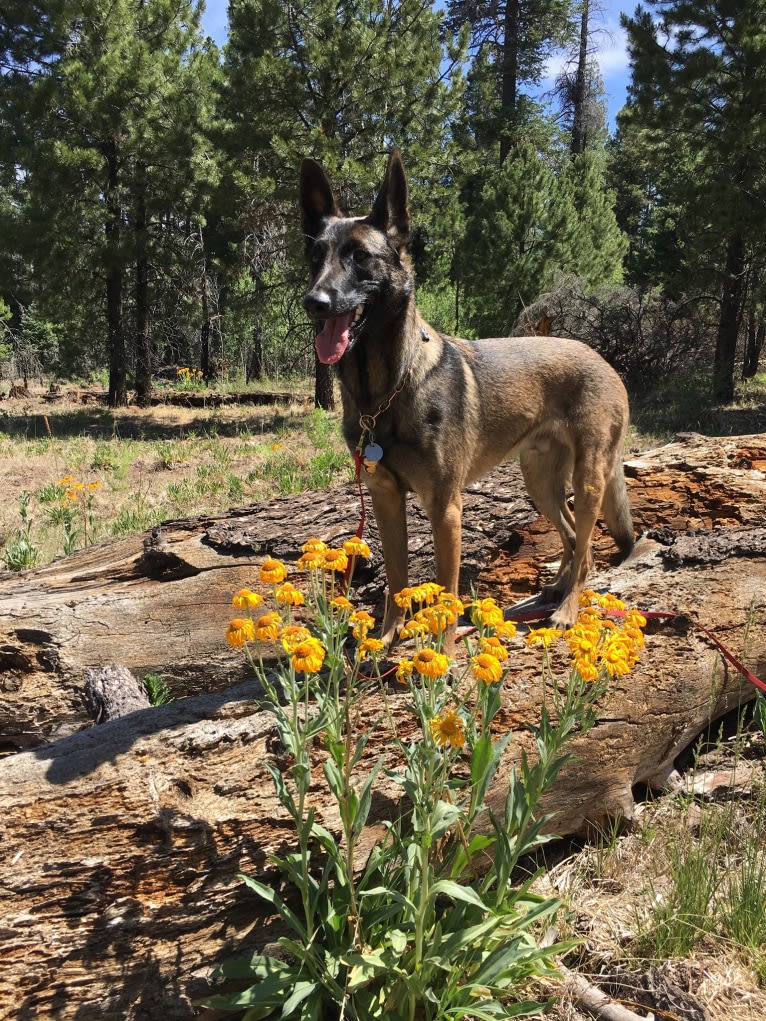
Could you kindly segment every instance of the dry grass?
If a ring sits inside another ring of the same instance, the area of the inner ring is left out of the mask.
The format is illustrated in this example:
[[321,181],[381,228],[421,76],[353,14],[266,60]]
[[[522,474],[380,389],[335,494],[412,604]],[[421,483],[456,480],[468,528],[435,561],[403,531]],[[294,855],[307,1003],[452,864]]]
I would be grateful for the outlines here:
[[31,539],[38,552],[38,565],[72,551],[66,549],[65,518],[74,508],[57,482],[68,475],[83,483],[100,483],[87,495],[92,505],[86,513],[84,493],[75,509],[76,547],[115,536],[139,532],[165,519],[217,513],[267,500],[276,495],[322,486],[351,475],[351,462],[339,432],[337,416],[314,411],[303,402],[277,408],[245,406],[201,409],[161,406],[146,410],[134,408],[110,410],[102,406],[67,402],[51,405],[42,400],[42,393],[29,398],[7,399],[0,404],[0,550],[17,540],[22,526],[19,503],[24,493],[30,494]]

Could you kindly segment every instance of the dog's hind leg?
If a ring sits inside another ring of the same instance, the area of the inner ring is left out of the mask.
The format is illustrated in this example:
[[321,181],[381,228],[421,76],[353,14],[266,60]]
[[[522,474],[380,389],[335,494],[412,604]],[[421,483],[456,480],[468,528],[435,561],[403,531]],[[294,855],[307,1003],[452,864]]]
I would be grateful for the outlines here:
[[591,567],[591,544],[593,532],[602,504],[607,483],[602,467],[606,460],[601,452],[587,450],[580,452],[575,461],[573,477],[575,516],[575,541],[568,586],[561,604],[552,616],[554,626],[566,629],[574,625],[579,612],[579,599]]
[[567,500],[572,468],[572,455],[568,448],[553,440],[548,440],[544,446],[529,448],[520,453],[520,466],[529,495],[537,510],[548,518],[558,531],[563,547],[560,565],[555,579],[543,588],[540,598],[545,602],[559,600],[569,587],[569,580],[576,539],[575,520]]

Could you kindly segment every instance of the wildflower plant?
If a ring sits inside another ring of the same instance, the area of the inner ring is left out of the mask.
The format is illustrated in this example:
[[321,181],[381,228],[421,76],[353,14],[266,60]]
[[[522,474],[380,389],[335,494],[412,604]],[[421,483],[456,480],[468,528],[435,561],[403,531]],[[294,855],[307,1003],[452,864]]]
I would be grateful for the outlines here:
[[[277,913],[290,929],[279,958],[259,953],[221,965],[214,978],[238,981],[239,991],[211,996],[203,1004],[222,1011],[242,1012],[246,1021],[267,1018],[427,1021],[468,1016],[481,1019],[539,1015],[544,1006],[527,995],[533,979],[555,974],[554,958],[563,946],[540,946],[541,924],[558,910],[559,900],[534,894],[530,880],[515,883],[518,861],[549,839],[550,817],[540,811],[540,800],[567,761],[567,741],[591,728],[610,677],[634,665],[643,639],[639,614],[615,624],[597,595],[588,593],[579,623],[564,635],[547,628],[528,632],[527,643],[543,649],[543,668],[553,688],[552,713],[544,704],[534,733],[535,757],[522,753],[504,781],[500,767],[514,734],[494,735],[493,730],[518,635],[493,600],[475,600],[469,605],[432,583],[406,589],[394,597],[406,616],[403,635],[412,645],[396,666],[384,668],[382,643],[371,635],[375,618],[352,603],[345,579],[349,563],[370,553],[357,539],[334,551],[318,540],[308,540],[297,565],[309,577],[305,590],[289,583],[285,564],[268,557],[260,568],[260,582],[269,588],[273,611],[250,589],[240,589],[231,600],[237,613],[225,634],[231,646],[243,648],[264,687],[263,708],[272,714],[287,755],[287,768],[266,762],[278,796],[295,829],[294,850],[270,860],[299,894],[289,905],[265,882],[242,876],[245,883]],[[358,851],[377,787],[383,783],[401,789],[399,815],[382,823],[386,833],[364,861]],[[320,823],[309,797],[312,769],[319,761],[339,820],[335,832]],[[447,638],[466,611],[474,624],[461,658],[449,654]],[[381,693],[382,715],[374,728],[361,724],[360,707],[373,691]],[[555,676],[549,659],[553,642],[568,646],[569,668],[564,677]],[[285,654],[276,669],[266,669],[262,656],[265,641],[280,643]],[[370,767],[369,746],[373,737],[384,750]]]

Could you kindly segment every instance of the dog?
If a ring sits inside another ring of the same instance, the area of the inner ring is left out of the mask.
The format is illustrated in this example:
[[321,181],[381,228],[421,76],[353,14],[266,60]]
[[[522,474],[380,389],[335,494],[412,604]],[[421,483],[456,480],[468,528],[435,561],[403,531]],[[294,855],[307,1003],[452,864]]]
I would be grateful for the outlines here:
[[[629,415],[628,396],[619,376],[598,353],[583,343],[566,338],[522,337],[467,341],[439,333],[421,317],[416,307],[414,274],[406,249],[411,227],[406,176],[398,149],[391,151],[383,180],[368,217],[347,217],[340,211],[324,169],[311,158],[302,160],[299,202],[311,285],[302,302],[314,324],[319,361],[336,367],[342,396],[344,437],[351,451],[359,451],[382,543],[389,592],[381,635],[388,646],[394,641],[403,617],[392,596],[408,585],[407,493],[415,492],[429,518],[434,540],[437,583],[457,594],[461,553],[462,493],[467,485],[510,457],[517,455],[528,492],[537,510],[550,519],[560,534],[564,552],[557,575],[539,599],[559,604],[551,616],[553,625],[565,629],[574,624],[591,562],[590,544],[597,517],[601,515],[623,556],[629,553],[635,540],[621,456]],[[567,500],[574,493],[574,512]]]

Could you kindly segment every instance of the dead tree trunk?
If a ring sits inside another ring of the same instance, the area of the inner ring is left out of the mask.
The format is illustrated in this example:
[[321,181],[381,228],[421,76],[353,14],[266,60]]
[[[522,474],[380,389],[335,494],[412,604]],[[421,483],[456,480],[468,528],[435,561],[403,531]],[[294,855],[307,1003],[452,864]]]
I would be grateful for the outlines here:
[[[348,487],[213,519],[169,523],[145,538],[99,546],[35,572],[0,579],[0,727],[7,756],[0,761],[0,904],[4,939],[0,965],[0,1019],[192,1019],[191,999],[205,993],[211,966],[243,948],[273,940],[275,929],[237,878],[240,871],[271,881],[267,855],[290,844],[291,829],[275,797],[265,764],[274,754],[273,729],[241,656],[223,643],[232,591],[256,578],[255,566],[264,550],[292,560],[310,533],[335,541],[353,532],[359,511],[355,491]],[[608,692],[598,725],[578,743],[545,808],[556,813],[556,831],[565,835],[632,814],[635,785],[663,785],[676,758],[714,719],[752,696],[754,690],[731,669],[696,623],[706,626],[757,674],[766,675],[766,474],[766,438],[758,436],[711,440],[694,436],[630,460],[627,470],[637,526],[647,534],[628,563],[610,568],[611,543],[598,538],[595,582],[643,609],[682,612],[679,620],[651,625],[641,665]],[[551,532],[525,501],[515,466],[507,466],[471,490],[466,502],[465,586],[509,602],[540,587],[557,551]],[[89,669],[115,660],[139,674],[163,673],[178,700],[93,727],[81,703]],[[519,645],[498,721],[514,733],[502,771],[504,776],[531,742],[527,727],[538,719],[541,694],[537,655]],[[423,519],[412,513],[413,577],[431,577],[431,545]],[[375,608],[383,587],[378,557],[359,583],[358,600]],[[315,803],[325,826],[336,824],[317,761]],[[382,732],[367,748],[368,760],[396,754]],[[382,783],[378,821],[399,796],[399,789]],[[404,721],[403,694],[388,693],[392,713]],[[502,776],[490,796],[498,809],[504,796]],[[379,703],[370,699],[369,721],[381,716]],[[373,819],[366,846],[377,838]]]

